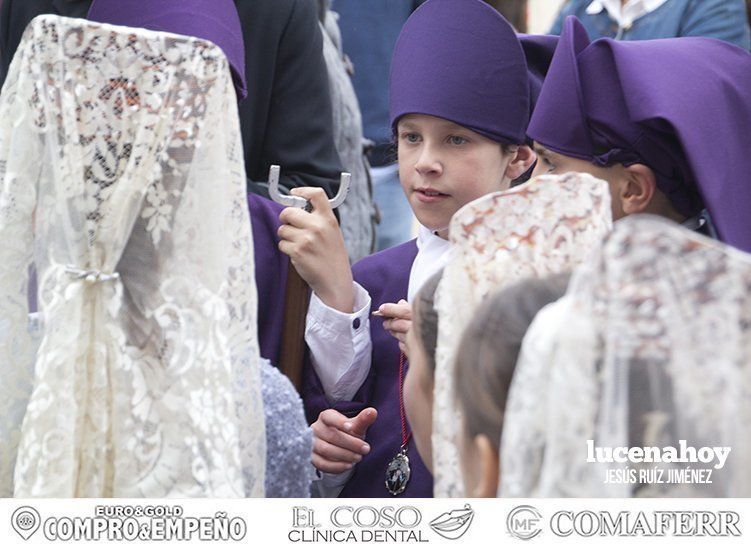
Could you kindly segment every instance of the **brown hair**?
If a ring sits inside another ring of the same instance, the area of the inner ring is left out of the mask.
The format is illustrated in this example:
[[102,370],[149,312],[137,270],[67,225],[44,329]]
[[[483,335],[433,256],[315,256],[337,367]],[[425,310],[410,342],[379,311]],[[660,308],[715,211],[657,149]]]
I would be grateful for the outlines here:
[[482,305],[465,331],[460,342],[455,369],[456,394],[464,416],[466,433],[471,438],[483,433],[495,444],[499,445],[507,396],[523,339],[529,326],[540,309],[561,297],[565,292],[571,274],[561,274],[539,279],[531,279],[516,284],[494,295]]
[[424,349],[426,353],[430,374],[434,374],[435,368],[435,355],[437,343],[438,325],[438,313],[435,307],[435,294],[443,274],[442,270],[432,276],[426,281],[417,294],[414,303],[416,312],[419,316],[417,323],[418,330],[416,335],[422,343]]

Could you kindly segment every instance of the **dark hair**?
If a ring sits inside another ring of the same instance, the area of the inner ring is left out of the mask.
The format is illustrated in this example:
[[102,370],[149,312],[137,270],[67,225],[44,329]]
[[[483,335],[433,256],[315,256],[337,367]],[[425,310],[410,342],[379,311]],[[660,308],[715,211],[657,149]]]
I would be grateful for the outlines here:
[[417,294],[415,299],[414,306],[419,318],[416,324],[419,329],[417,336],[422,343],[426,353],[430,374],[433,375],[435,370],[435,355],[437,343],[438,325],[438,313],[435,307],[435,294],[443,274],[442,270],[429,278],[421,288]]
[[484,433],[495,444],[500,445],[500,440],[507,396],[523,339],[533,319],[542,308],[560,298],[565,292],[571,274],[567,273],[522,281],[494,295],[482,305],[465,331],[460,342],[454,371],[457,398],[464,415],[465,428],[470,438]]

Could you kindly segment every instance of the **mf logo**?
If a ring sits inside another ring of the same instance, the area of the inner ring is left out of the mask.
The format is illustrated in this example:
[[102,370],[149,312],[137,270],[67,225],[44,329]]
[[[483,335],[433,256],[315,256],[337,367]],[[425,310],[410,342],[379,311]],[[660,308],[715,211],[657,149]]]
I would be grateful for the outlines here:
[[515,508],[508,514],[506,523],[508,533],[513,537],[518,539],[527,541],[532,539],[539,535],[542,529],[542,517],[535,507],[524,505]]

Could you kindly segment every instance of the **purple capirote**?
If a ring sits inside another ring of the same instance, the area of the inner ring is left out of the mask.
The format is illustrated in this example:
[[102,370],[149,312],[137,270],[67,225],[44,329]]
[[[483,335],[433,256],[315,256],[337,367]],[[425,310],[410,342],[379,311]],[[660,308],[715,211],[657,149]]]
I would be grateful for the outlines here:
[[748,181],[751,170],[751,157],[746,144],[751,118],[751,53],[716,39],[692,37],[639,41],[590,40],[580,22],[571,16],[567,19],[528,129],[528,135],[543,146],[563,155],[584,159],[601,166],[644,164],[655,173],[658,187],[681,213],[689,217],[706,208],[722,241],[745,251],[751,251],[751,185]]
[[522,46],[525,56],[528,68],[528,76],[530,99],[530,117],[541,92],[542,85],[546,76],[559,40],[559,36],[545,35],[518,34],[518,38]]
[[506,144],[524,144],[529,115],[529,86],[526,62],[521,45],[511,25],[495,10],[480,0],[428,0],[412,13],[402,29],[393,54],[390,76],[390,120],[393,131],[400,117],[409,114],[425,114],[445,119],[461,125],[495,141]]
[[241,24],[238,13],[232,0],[94,0],[87,15],[89,20],[116,25],[149,29],[199,38],[209,41],[220,47],[227,58],[231,68],[238,99],[247,97],[247,89],[245,73],[245,52]]

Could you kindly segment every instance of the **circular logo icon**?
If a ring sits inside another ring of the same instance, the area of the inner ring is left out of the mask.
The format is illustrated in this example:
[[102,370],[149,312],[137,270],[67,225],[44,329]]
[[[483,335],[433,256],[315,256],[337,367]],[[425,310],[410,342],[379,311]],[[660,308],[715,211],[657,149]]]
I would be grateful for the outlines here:
[[40,514],[32,507],[25,506],[23,507],[19,507],[12,515],[11,520],[11,524],[15,531],[25,540],[29,539],[39,527],[40,523]]
[[515,508],[508,514],[506,524],[508,533],[513,537],[525,541],[533,539],[541,533],[542,527],[542,516],[534,506],[524,505]]

